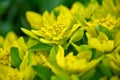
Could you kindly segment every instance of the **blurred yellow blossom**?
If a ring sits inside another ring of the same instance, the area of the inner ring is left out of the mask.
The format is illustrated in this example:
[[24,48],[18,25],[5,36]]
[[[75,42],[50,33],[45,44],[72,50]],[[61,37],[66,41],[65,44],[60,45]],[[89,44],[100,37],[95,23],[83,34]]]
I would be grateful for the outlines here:
[[21,28],[22,31],[30,37],[26,37],[22,36],[18,37],[14,32],[10,32],[4,37],[0,36],[0,80],[41,80],[39,79],[46,80],[97,80],[109,80],[107,79],[114,80],[119,80],[120,72],[120,44],[119,40],[120,36],[120,1],[118,0],[114,0],[106,1],[108,0],[103,0],[99,2],[101,0],[93,0],[89,1],[88,5],[84,5],[81,3],[77,2],[69,9],[66,7],[62,5],[58,7],[57,7],[50,12],[46,11],[41,15],[41,14],[31,11],[27,11],[26,14],[26,18],[29,24],[31,29],[30,30],[23,28]]
[[14,32],[9,32],[4,39],[2,36],[0,39],[1,43],[0,54],[0,64],[5,65],[9,65],[10,67],[11,63],[10,54],[10,49],[12,46],[16,46],[17,36]]
[[109,52],[113,50],[114,46],[114,41],[113,40],[109,40],[108,37],[103,33],[101,31],[97,37],[93,37],[88,33],[86,33],[88,40],[88,44],[94,48],[95,48],[100,51],[105,52]]
[[113,54],[109,54],[108,57],[110,59],[110,63],[109,61],[110,66],[113,70],[114,72],[120,75],[120,55],[117,51],[113,56]]
[[88,24],[89,28],[93,27],[97,27],[95,26],[99,24],[102,25],[110,30],[114,29],[114,27],[118,27],[117,24],[119,21],[119,17],[118,19],[114,16],[110,15],[112,14],[107,14],[106,17],[98,18],[96,20],[96,18],[88,22]]
[[6,66],[0,65],[0,80],[23,80],[24,78],[23,73],[16,69],[9,66]]
[[0,65],[9,65],[10,67],[11,63],[9,52],[6,51],[1,48],[0,49]]
[[[71,13],[66,7],[62,6],[59,7],[54,10],[60,10],[59,14],[56,18],[51,15],[53,13],[49,14],[46,10],[46,13],[45,11],[42,17],[42,23],[43,21],[42,25],[43,24],[40,28],[41,29],[34,30],[34,29],[30,31],[41,38],[39,40],[44,43],[50,43],[61,44],[65,43],[63,42],[66,41],[79,26],[80,25],[76,24],[74,19]],[[31,12],[29,13],[28,11],[27,16],[29,16],[30,14],[37,15],[33,12]],[[26,31],[23,29],[22,28],[23,32],[26,32],[24,33],[28,34],[28,31]],[[38,16],[37,18],[39,18]]]
[[63,47],[59,45],[58,48],[58,52],[56,56],[57,63],[62,69],[70,72],[71,73],[76,73],[85,72],[95,67],[97,64],[101,59],[102,58],[94,60],[90,61],[89,62],[87,55],[85,58],[85,56],[80,54],[80,52],[78,55],[74,56],[72,52],[70,53],[66,56],[65,57],[64,53],[65,55]]
[[7,32],[6,38],[5,36],[3,48],[9,51],[11,47],[16,46],[17,46],[17,39],[18,39],[17,35],[13,32],[9,32],[8,34]]

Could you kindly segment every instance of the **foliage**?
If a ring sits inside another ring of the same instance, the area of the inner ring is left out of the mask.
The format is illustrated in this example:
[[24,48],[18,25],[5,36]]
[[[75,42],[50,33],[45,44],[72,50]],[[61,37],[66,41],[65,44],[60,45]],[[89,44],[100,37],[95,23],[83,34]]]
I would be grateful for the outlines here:
[[[118,0],[110,0],[109,2],[106,0],[102,0],[102,2],[99,2],[95,0],[91,0],[87,6],[86,6],[79,2],[75,2],[72,6],[71,8],[61,5],[55,8],[50,12],[46,11],[42,14],[36,13],[38,12],[28,11],[26,13],[26,18],[30,26],[30,29],[23,27],[20,29],[28,36],[22,36],[20,37],[13,32],[9,32],[6,36],[5,38],[1,36],[0,37],[0,80],[119,80],[120,78],[120,44],[119,40],[120,32],[120,12],[118,8],[120,8],[120,1]],[[107,5],[110,4],[112,5]]]

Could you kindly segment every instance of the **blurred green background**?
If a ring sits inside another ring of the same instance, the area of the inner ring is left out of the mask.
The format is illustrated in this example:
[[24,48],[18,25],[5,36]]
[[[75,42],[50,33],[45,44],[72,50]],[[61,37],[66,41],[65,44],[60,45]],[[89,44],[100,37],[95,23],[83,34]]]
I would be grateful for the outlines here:
[[57,6],[62,4],[63,5],[68,6],[66,7],[71,8],[72,4],[77,1],[79,1],[85,5],[87,5],[88,4],[90,0],[0,0],[0,35],[4,36],[8,33],[6,32],[13,31],[16,33],[17,33],[18,36],[24,35],[20,29],[20,27],[30,28],[29,27],[29,25],[26,20],[25,16],[25,12],[28,11],[33,11],[37,12],[41,14],[46,10],[50,11],[49,12],[54,8]]

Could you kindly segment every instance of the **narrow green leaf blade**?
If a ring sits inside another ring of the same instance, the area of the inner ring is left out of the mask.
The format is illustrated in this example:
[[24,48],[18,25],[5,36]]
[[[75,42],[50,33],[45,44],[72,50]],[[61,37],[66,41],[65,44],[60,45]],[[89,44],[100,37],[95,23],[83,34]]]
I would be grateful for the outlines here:
[[116,46],[120,45],[120,30],[115,37],[115,41],[114,39],[115,43],[115,47]]
[[92,55],[91,60],[95,59],[101,56],[101,52],[100,54],[95,48],[91,49],[92,53]]
[[100,66],[101,70],[106,76],[110,77],[114,76],[112,74],[112,72],[109,66],[105,65],[101,63]]
[[10,55],[13,65],[14,66],[18,68],[19,68],[20,65],[22,61],[19,56],[19,52],[17,47],[12,47],[10,50]]
[[106,34],[108,38],[108,39],[113,40],[113,38],[111,32],[105,27],[101,25],[97,25],[96,27],[96,31],[98,35],[100,31],[101,32],[102,32]]
[[96,71],[96,69],[92,69],[88,71],[83,75],[82,74],[79,78],[81,79],[79,80],[91,80],[91,79],[94,75]]
[[51,48],[49,56],[49,61],[54,64],[56,63],[56,55],[58,51],[58,50],[57,46],[55,46]]
[[82,39],[84,34],[84,30],[82,28],[78,29],[72,36],[71,35],[70,42],[76,42]]
[[30,31],[24,28],[21,28],[22,31],[29,36],[35,39],[39,40],[39,37],[34,34]]
[[77,12],[77,13],[74,14],[74,18],[78,21],[77,22],[83,26],[87,27],[87,25],[88,27],[87,22],[83,16]]
[[50,80],[52,75],[52,73],[48,68],[38,65],[32,67],[36,72],[39,77],[43,80]]
[[71,43],[74,48],[79,52],[85,51],[86,50],[90,50],[94,48],[90,46],[85,44],[79,46],[73,43]]
[[49,51],[50,50],[52,46],[49,45],[41,42],[39,42],[39,43],[35,45],[30,48],[28,48],[32,51],[36,51],[45,50]]

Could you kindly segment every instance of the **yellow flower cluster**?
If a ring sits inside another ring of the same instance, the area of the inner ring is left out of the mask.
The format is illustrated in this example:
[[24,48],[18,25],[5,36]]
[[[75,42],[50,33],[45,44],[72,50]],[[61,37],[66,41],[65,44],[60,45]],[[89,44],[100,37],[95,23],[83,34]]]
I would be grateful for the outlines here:
[[102,4],[101,5],[95,0],[91,0],[88,6],[84,6],[84,5],[78,2],[74,3],[71,9],[69,9],[66,7],[62,5],[54,9],[50,12],[46,11],[42,15],[38,13],[30,11],[26,12],[26,18],[29,24],[30,24],[31,30],[25,29],[26,28],[21,28],[22,31],[30,37],[27,37],[27,38],[23,36],[19,37],[14,33],[12,32],[8,33],[4,39],[1,35],[0,38],[0,80],[119,80],[120,78],[120,22],[120,10],[117,8],[120,8],[120,1],[118,0],[112,0],[108,1],[106,0],[102,0]]
[[[33,33],[33,34],[41,37],[39,38],[37,38],[41,41],[45,43],[52,43],[59,44],[63,44],[65,40],[69,39],[69,38],[72,34],[79,26],[76,22],[71,13],[68,9],[63,6],[58,7],[56,10],[55,8],[56,12],[59,8],[59,11],[60,9],[59,16],[55,17],[56,16],[52,14],[54,13],[49,14],[46,10],[46,13],[45,11],[42,17],[40,14],[33,12],[28,11],[26,14],[28,21],[31,25],[33,28],[31,31],[32,33],[30,34],[28,34],[32,36],[31,34]],[[23,32],[25,32],[27,35],[27,33],[24,28],[22,28]],[[35,29],[36,29],[38,30],[34,30],[35,27]]]

